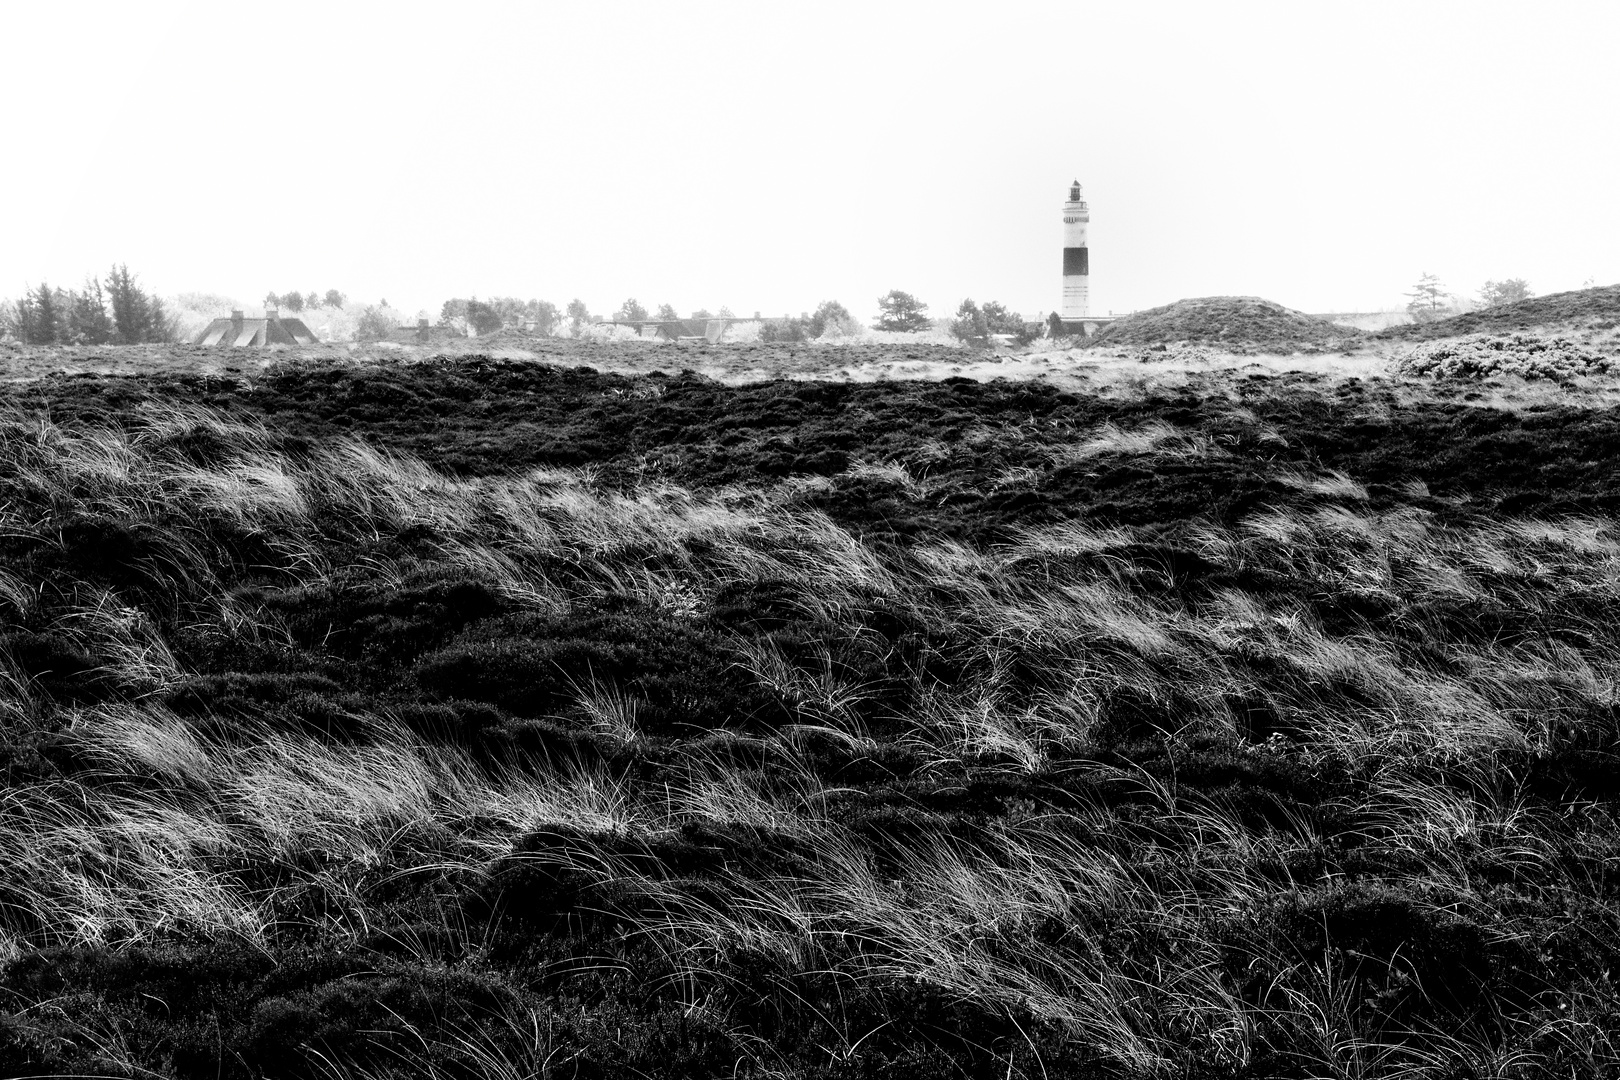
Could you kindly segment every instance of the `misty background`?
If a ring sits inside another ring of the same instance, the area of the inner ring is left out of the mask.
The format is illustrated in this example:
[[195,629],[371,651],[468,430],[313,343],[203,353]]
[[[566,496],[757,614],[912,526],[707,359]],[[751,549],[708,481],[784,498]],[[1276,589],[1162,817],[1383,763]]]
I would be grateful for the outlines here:
[[1126,311],[1205,294],[1257,294],[1309,312],[1397,309],[1422,271],[1467,296],[1487,279],[1525,278],[1539,294],[1620,280],[1620,201],[1615,198],[1618,8],[1600,3],[1110,4],[906,5],[578,4],[336,5],[291,2],[226,9],[199,3],[8,5],[0,86],[10,107],[3,189],[11,210],[0,248],[0,296],[43,282],[69,287],[124,262],[156,293],[210,292],[256,305],[267,290],[342,290],[351,298],[436,317],[445,298],[495,295],[583,301],[604,314],[632,295],[646,305],[798,314],[832,298],[869,320],[881,293],[904,288],[947,316],[962,298],[996,299],[1035,318],[1059,305],[1060,206],[1075,178],[1091,203],[1092,312]]

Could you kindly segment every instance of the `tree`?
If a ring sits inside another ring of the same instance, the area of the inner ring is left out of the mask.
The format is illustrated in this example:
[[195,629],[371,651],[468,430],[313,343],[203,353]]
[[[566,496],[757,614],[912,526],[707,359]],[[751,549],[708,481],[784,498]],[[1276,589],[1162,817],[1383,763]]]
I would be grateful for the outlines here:
[[54,344],[60,340],[63,318],[62,305],[57,301],[61,290],[54,290],[43,282],[36,290],[26,292],[17,305],[16,322],[18,335],[26,344]]
[[365,306],[356,324],[356,339],[363,342],[379,341],[388,338],[397,326],[395,321],[384,306]]
[[768,320],[761,323],[760,330],[760,341],[770,343],[779,343],[802,342],[807,338],[807,319],[789,318],[782,320]]
[[1412,290],[1406,294],[1409,299],[1407,310],[1417,322],[1429,322],[1441,318],[1447,306],[1448,298],[1443,286],[1437,276],[1424,272]]
[[501,327],[518,327],[530,317],[532,302],[513,297],[493,297],[483,303],[499,317]]
[[585,303],[578,297],[569,302],[566,308],[566,315],[570,322],[571,333],[575,336],[579,334],[583,326],[589,322],[591,316]]
[[643,321],[648,319],[648,311],[635,298],[628,298],[620,307],[613,317],[617,321]]
[[679,316],[671,304],[666,303],[660,305],[657,312],[657,319],[664,321],[671,321],[678,320]]
[[959,306],[956,316],[950,327],[951,333],[960,340],[969,341],[986,341],[989,333],[987,320],[978,305],[970,299],[965,299]]
[[706,309],[699,308],[693,312],[691,318],[695,320],[706,320],[714,318],[714,315]]
[[475,298],[467,299],[453,298],[443,303],[438,325],[467,336],[484,336],[500,330],[504,324],[501,314],[494,303],[480,301]]
[[1021,323],[1018,329],[1013,335],[1015,344],[1022,347],[1030,345],[1043,335],[1044,325],[1038,321],[1028,321]]
[[305,308],[312,310],[320,308],[322,305],[321,295],[313,290],[306,294],[303,301]]
[[985,319],[988,333],[995,334],[1020,334],[1026,325],[1021,315],[1008,309],[1004,304],[994,301],[984,303],[981,309]]
[[811,337],[819,338],[825,336],[830,332],[836,335],[847,335],[855,330],[858,324],[850,312],[839,302],[830,300],[822,302],[810,317],[807,329]]
[[715,316],[722,319],[730,319],[736,317],[729,307],[722,305]]
[[262,304],[266,309],[275,309],[280,307],[281,301],[280,295],[272,291],[267,293],[263,299]]
[[106,282],[106,292],[114,327],[114,341],[123,344],[151,343],[169,341],[175,334],[175,326],[157,297],[148,295],[139,285],[125,265],[115,265],[109,272]]
[[536,333],[542,336],[552,336],[562,319],[562,314],[556,305],[548,301],[533,301],[532,316]]
[[1486,281],[1479,291],[1481,301],[1486,308],[1496,307],[1527,299],[1534,295],[1525,280],[1521,278],[1514,278],[1501,281]]
[[892,290],[878,300],[880,311],[875,327],[879,330],[913,332],[929,328],[931,321],[926,315],[927,306],[908,293],[898,290]]
[[[502,328],[521,328],[532,321],[536,333],[549,336],[560,321],[560,313],[556,305],[540,300],[525,300],[515,297],[493,297],[485,301],[459,299],[446,302],[444,314],[441,318],[441,325],[457,320],[456,327],[464,332],[469,328],[475,334],[486,334]],[[492,322],[488,313],[492,313],[496,321]]]
[[113,340],[115,329],[106,309],[105,297],[100,281],[88,277],[83,291],[69,294],[69,304],[67,314],[67,338],[74,343],[96,345],[106,344]]
[[467,307],[468,302],[464,299],[452,298],[444,302],[441,309],[438,325],[451,330],[458,334],[465,336],[468,332],[469,325]]
[[1046,321],[1047,338],[1056,339],[1065,336],[1066,332],[1064,322],[1057,312],[1051,312]]
[[466,318],[471,331],[479,337],[494,333],[502,328],[503,324],[500,314],[489,304],[481,302],[475,298],[466,301]]
[[324,295],[324,306],[330,308],[342,308],[347,300],[346,296],[339,291],[334,289],[329,289]]

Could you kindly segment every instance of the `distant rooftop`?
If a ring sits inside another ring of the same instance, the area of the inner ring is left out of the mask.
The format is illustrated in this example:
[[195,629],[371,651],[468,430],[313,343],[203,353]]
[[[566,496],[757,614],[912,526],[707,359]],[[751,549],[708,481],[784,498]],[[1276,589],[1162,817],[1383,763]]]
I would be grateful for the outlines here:
[[280,317],[278,309],[269,309],[263,318],[244,318],[243,311],[235,310],[229,318],[218,318],[209,323],[192,341],[197,345],[243,347],[262,347],[270,345],[304,345],[318,343],[318,339],[301,319]]

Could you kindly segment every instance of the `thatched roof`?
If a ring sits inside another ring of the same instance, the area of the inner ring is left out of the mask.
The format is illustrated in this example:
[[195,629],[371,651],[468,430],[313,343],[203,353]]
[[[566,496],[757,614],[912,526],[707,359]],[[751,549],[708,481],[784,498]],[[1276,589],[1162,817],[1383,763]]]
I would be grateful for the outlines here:
[[315,344],[319,340],[301,319],[280,317],[278,312],[272,308],[263,318],[245,319],[240,311],[234,312],[231,317],[215,319],[193,339],[193,344],[204,345],[261,347],[274,344],[291,345]]

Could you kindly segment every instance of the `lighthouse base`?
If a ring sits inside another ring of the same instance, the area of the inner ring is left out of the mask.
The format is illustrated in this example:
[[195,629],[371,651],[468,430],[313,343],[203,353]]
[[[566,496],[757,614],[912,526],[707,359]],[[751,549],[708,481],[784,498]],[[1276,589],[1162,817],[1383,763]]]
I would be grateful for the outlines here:
[[1060,317],[1066,320],[1073,319],[1086,319],[1089,315],[1089,284],[1088,277],[1084,275],[1073,275],[1064,277]]
[[1081,318],[1071,318],[1059,314],[1055,328],[1049,324],[1049,336],[1055,336],[1088,338],[1094,336],[1098,330],[1116,320],[1118,316],[1089,316]]

